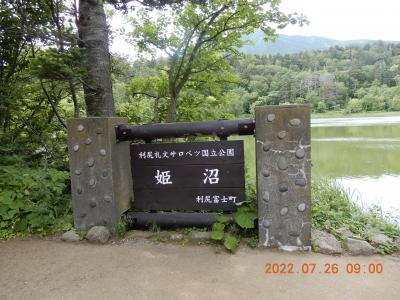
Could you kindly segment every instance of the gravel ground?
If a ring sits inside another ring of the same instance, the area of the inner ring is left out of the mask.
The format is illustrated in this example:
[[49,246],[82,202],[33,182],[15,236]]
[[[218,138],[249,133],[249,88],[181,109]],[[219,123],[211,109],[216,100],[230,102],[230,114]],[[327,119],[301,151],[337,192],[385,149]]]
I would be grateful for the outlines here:
[[[215,251],[215,246],[198,246],[167,243],[156,244],[150,241],[141,239],[110,243],[103,245],[95,245],[85,242],[67,243],[56,240],[43,240],[32,238],[22,240],[0,241],[0,299],[163,299],[322,299],[396,299],[400,299],[400,256],[371,256],[367,257],[333,256],[310,253],[287,253],[274,250],[241,248],[234,255],[221,251]],[[266,263],[294,264],[294,274],[264,274]],[[347,274],[345,268],[348,263],[361,265],[362,271],[358,274]],[[368,265],[382,263],[383,269],[382,274],[368,274]],[[325,264],[338,263],[338,274],[324,274]],[[301,274],[302,264],[317,264],[313,274]]]

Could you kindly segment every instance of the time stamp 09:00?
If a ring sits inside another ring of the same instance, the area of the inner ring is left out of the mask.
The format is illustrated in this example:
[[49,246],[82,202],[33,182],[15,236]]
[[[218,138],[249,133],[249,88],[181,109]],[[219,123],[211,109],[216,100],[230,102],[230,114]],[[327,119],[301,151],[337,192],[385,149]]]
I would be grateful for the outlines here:
[[382,263],[371,263],[367,264],[353,263],[350,262],[345,264],[329,263],[320,264],[314,263],[305,263],[301,264],[287,263],[280,263],[266,262],[264,266],[264,275],[289,275],[300,274],[304,275],[321,274],[331,275],[340,274],[383,274],[384,269]]

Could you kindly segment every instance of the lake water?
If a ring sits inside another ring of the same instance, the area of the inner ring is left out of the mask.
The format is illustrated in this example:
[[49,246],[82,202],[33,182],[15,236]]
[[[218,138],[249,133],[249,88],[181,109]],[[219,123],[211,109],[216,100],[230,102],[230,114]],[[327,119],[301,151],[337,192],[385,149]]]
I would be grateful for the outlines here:
[[[336,179],[348,192],[354,201],[364,206],[375,204],[380,205],[384,211],[400,216],[400,116],[385,117],[345,118],[312,119],[312,177],[327,177]],[[245,145],[246,161],[250,173],[254,173],[254,139],[247,136]]]

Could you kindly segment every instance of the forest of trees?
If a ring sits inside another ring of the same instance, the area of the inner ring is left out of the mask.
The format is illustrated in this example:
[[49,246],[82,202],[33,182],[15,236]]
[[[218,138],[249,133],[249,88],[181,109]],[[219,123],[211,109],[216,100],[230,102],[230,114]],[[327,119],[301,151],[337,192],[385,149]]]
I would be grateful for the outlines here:
[[[217,80],[213,77],[212,84],[194,81],[183,90],[178,111],[178,120],[232,118],[254,113],[254,106],[263,105],[294,104],[309,104],[314,112],[320,113],[335,110],[351,113],[367,111],[400,111],[400,44],[378,42],[360,46],[333,47],[326,50],[310,51],[287,55],[244,55],[234,59],[227,59],[229,66]],[[136,62],[130,71],[126,69],[127,75],[131,72],[135,76],[134,80],[123,81],[124,76],[116,77],[114,86],[117,90],[116,96],[121,109],[126,113],[132,105],[142,112],[142,118],[131,118],[139,122],[150,122],[155,119],[153,114],[154,106],[147,94],[158,95],[159,100],[165,98],[166,84],[159,72],[167,62],[164,58],[151,61]],[[158,104],[158,119],[162,120],[165,109],[161,100]]]
[[310,104],[314,112],[324,112],[330,110],[343,110],[349,113],[354,113],[364,111],[400,111],[400,44],[378,42],[362,46],[333,47],[326,50],[305,52],[288,55],[260,56],[252,56],[247,59],[233,63],[234,70],[246,83],[233,92],[242,97],[244,113],[251,113],[252,107],[256,105],[291,103],[305,103]]

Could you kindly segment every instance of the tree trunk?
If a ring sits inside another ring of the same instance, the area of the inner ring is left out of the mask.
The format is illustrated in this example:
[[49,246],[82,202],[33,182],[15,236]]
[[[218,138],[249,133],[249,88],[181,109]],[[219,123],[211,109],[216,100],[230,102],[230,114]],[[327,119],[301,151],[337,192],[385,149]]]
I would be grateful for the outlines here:
[[170,102],[168,106],[168,110],[166,120],[167,123],[170,123],[175,122],[177,107],[178,99],[180,91],[180,90],[177,89],[177,84],[175,78],[174,79],[174,74],[172,70],[170,70],[168,76],[169,74],[169,86]]
[[108,43],[108,35],[106,19],[102,0],[79,0],[79,24],[78,28],[80,41],[80,45],[84,50],[84,63],[86,74],[84,78],[84,95],[86,106],[87,116],[115,116],[115,107],[112,92],[111,71],[111,67]]
[[166,121],[168,123],[170,123],[175,122],[177,107],[177,103],[178,99],[177,96],[172,96],[170,102],[171,100],[169,107],[167,116]]
[[159,114],[158,109],[159,101],[159,97],[155,97],[154,100],[154,110],[153,119],[153,123],[159,123]]

